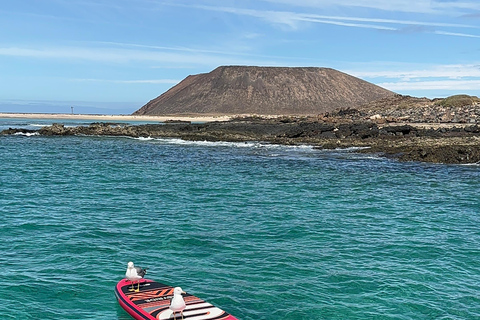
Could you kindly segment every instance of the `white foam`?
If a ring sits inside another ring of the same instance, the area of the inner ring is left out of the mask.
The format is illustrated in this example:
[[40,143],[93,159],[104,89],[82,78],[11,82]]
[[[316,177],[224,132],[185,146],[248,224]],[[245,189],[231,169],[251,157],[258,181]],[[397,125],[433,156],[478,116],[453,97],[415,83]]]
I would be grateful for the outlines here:
[[195,141],[185,140],[174,138],[157,138],[152,140],[158,141],[170,144],[181,145],[189,145],[209,147],[226,147],[247,148],[251,148],[273,150],[292,150],[309,151],[314,150],[312,145],[290,145],[272,144],[264,142],[237,142],[215,141]]
[[346,148],[336,148],[333,150],[338,151],[342,151],[349,152],[368,149],[371,147],[348,147]]
[[141,141],[150,141],[155,139],[151,137],[137,137],[139,138],[134,138]]
[[459,164],[462,166],[471,166],[476,167],[480,166],[480,162],[475,162],[477,163],[471,163]]
[[37,132],[28,133],[27,131],[27,133],[17,132],[18,133],[14,133],[14,135],[18,135],[30,137],[31,136],[36,136],[40,134]]

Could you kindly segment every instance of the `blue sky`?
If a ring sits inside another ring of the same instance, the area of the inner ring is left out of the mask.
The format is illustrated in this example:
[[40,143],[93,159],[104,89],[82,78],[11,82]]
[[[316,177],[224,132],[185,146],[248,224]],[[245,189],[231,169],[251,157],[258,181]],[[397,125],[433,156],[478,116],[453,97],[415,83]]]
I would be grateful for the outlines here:
[[480,1],[475,0],[244,0],[18,0],[2,2],[0,9],[0,112],[69,112],[74,105],[76,113],[130,113],[164,92],[189,75],[208,72],[221,65],[294,66],[330,67],[353,75],[399,93],[415,96],[442,97],[460,93],[480,95]]

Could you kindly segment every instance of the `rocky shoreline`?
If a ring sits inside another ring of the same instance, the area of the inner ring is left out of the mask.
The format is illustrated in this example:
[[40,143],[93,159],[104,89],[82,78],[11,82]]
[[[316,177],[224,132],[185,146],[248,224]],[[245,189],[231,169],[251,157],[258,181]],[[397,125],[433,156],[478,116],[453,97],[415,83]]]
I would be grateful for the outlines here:
[[308,144],[320,149],[360,147],[358,152],[373,153],[397,159],[401,161],[417,161],[434,163],[463,164],[480,163],[480,127],[478,123],[451,123],[447,126],[392,122],[378,121],[380,118],[363,117],[356,119],[348,115],[324,115],[312,117],[281,117],[273,118],[251,117],[240,117],[224,122],[211,122],[202,124],[185,122],[173,122],[161,124],[129,125],[116,123],[93,123],[88,126],[66,127],[60,123],[34,130],[18,129],[13,128],[2,131],[2,135],[22,133],[36,133],[46,136],[61,136],[78,135],[179,138],[184,140],[207,141],[228,141],[235,142],[258,141],[287,145]]
[[458,95],[442,99],[418,98],[400,95],[395,95],[360,106],[343,108],[313,116],[241,116],[233,117],[228,121],[217,121],[202,123],[194,123],[187,121],[167,121],[157,124],[133,125],[97,122],[87,126],[69,127],[59,124],[44,127],[38,130],[12,129],[3,130],[0,134],[35,133],[47,136],[57,136],[80,135],[177,138],[186,140],[207,141],[227,141],[236,142],[259,141],[285,145],[308,144],[320,149],[329,149],[359,147],[357,152],[372,153],[405,161],[415,161],[452,164],[480,164],[480,98],[474,96]]

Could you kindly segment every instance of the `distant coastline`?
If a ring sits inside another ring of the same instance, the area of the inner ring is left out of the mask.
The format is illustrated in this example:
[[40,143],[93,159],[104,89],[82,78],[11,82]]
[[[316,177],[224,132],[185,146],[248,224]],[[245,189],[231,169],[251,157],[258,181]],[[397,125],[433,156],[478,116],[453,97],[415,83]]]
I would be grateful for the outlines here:
[[187,115],[183,116],[179,115],[169,116],[156,116],[134,115],[107,115],[85,114],[72,114],[50,113],[0,113],[0,118],[16,118],[39,119],[63,119],[61,120],[70,119],[74,120],[113,121],[156,121],[160,122],[171,121],[179,121],[202,122],[225,121],[231,120],[232,116],[220,115],[204,115],[200,116],[196,115]]

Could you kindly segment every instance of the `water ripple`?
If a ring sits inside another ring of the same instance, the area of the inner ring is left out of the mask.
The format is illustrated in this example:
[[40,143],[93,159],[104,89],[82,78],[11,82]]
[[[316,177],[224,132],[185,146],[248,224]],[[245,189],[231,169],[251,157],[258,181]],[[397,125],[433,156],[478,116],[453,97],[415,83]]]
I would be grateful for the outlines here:
[[116,138],[13,136],[0,138],[0,241],[5,244],[0,259],[6,284],[0,288],[0,315],[7,319],[52,318],[71,319],[129,319],[114,300],[113,287],[123,276],[126,263],[131,260],[148,268],[151,278],[182,287],[229,311],[241,319],[480,319],[480,274],[478,264],[480,253],[479,209],[480,172],[477,167],[416,164],[359,156],[349,151],[320,151],[304,146],[295,148],[260,144],[190,143],[168,140]]

